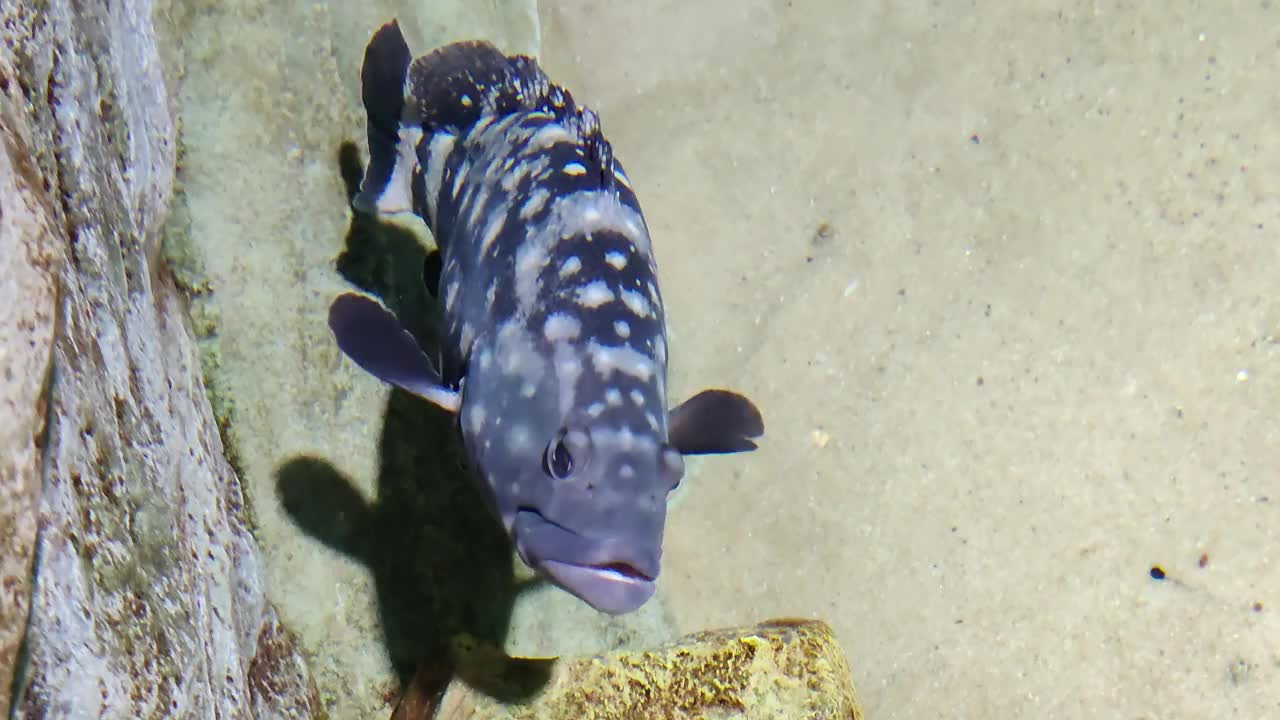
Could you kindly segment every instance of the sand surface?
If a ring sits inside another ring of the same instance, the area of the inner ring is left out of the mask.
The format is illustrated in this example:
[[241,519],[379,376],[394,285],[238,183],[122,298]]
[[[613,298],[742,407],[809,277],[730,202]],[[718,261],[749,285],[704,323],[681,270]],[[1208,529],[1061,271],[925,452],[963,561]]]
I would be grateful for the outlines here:
[[543,57],[550,72],[594,104],[643,201],[659,258],[672,328],[673,390],[680,397],[709,384],[740,388],[764,409],[769,434],[757,454],[698,462],[668,528],[663,592],[681,631],[788,614],[826,618],[843,638],[870,717],[1280,717],[1280,176],[1280,10],[1267,3],[876,3],[731,1],[543,2]]

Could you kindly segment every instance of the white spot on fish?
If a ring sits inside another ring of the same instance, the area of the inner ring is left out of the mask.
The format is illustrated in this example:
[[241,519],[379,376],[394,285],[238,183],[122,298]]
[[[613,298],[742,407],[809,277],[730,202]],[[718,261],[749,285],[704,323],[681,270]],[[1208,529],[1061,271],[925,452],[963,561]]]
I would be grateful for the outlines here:
[[643,318],[647,318],[652,316],[652,309],[649,302],[641,293],[631,290],[622,290],[620,294],[623,302],[636,316]]
[[563,169],[564,173],[571,176],[578,176],[586,174],[586,168],[580,163],[576,162],[566,163]]
[[558,312],[549,315],[545,320],[543,330],[545,339],[549,342],[554,343],[576,340],[579,336],[581,331],[581,324],[578,319],[566,313]]
[[606,389],[605,396],[605,400],[607,405],[614,407],[618,406],[622,404],[622,393],[616,388],[611,388]]
[[602,414],[605,408],[605,404],[597,402],[587,406],[587,413],[590,417],[595,418]]
[[519,182],[532,178],[530,187],[537,187],[539,181],[547,175],[551,166],[549,155],[538,155],[531,158],[526,158],[513,173],[503,178],[503,186],[509,192],[513,190]]
[[617,439],[620,447],[625,453],[634,450],[636,437],[630,427],[625,426],[617,433]]
[[552,204],[552,208],[545,222],[545,230],[552,237],[571,237],[601,231],[612,231],[621,233],[643,253],[648,254],[651,246],[642,218],[635,210],[620,203],[614,193],[601,190],[587,190],[557,197]]
[[627,339],[631,333],[630,325],[624,320],[616,320],[613,324],[614,331],[617,336],[622,339]]
[[632,389],[629,394],[630,398],[635,405],[643,407],[645,400],[643,393],[638,389]]
[[532,449],[533,444],[530,430],[528,426],[523,424],[518,424],[510,428],[507,434],[507,441],[508,449],[513,453],[522,453],[527,452]]
[[565,343],[554,345],[553,358],[558,387],[559,408],[561,415],[568,415],[574,405],[576,393],[577,380],[583,370],[582,361],[577,351],[571,346]]
[[651,429],[656,432],[659,430],[659,426],[657,417],[651,412],[646,412],[645,417]]
[[463,94],[459,99],[461,104],[465,107],[469,108],[473,106],[473,101],[471,97],[467,94]]
[[506,217],[505,208],[499,207],[494,210],[489,216],[488,221],[485,226],[479,251],[481,255],[489,251],[494,244],[498,236],[506,223]]
[[446,288],[445,297],[445,307],[446,313],[451,313],[453,308],[460,290],[460,283],[456,281],[452,281]]
[[628,259],[624,253],[616,251],[610,251],[605,254],[605,261],[615,269],[620,271],[625,268]]
[[[504,171],[500,180],[500,186],[508,195],[513,194],[516,188],[530,173],[531,166],[530,163],[522,163],[513,171]],[[511,162],[509,158],[508,163]]]
[[572,138],[560,123],[548,123],[537,130],[529,140],[526,152],[542,150],[562,142],[572,142]]
[[636,474],[634,467],[629,464],[622,464],[619,469],[619,476],[624,479],[633,479]]
[[599,345],[593,341],[589,344],[588,348],[594,368],[600,376],[606,378],[614,372],[618,371],[646,382],[654,373],[654,365],[652,360],[643,354],[629,347],[612,347]]
[[656,357],[663,360],[664,362],[667,357],[667,346],[663,337],[660,335],[655,337],[653,343]]
[[[467,208],[467,222],[471,227],[475,227],[480,223],[481,217],[487,206],[491,186],[487,183],[481,182],[469,185],[462,201],[462,206]],[[495,216],[505,219],[505,208],[500,205],[489,218],[491,224]]]
[[485,114],[472,126],[471,134],[480,134],[485,132],[497,116]]
[[[469,161],[464,160],[458,168],[457,173],[454,178],[451,190],[451,197],[458,198],[461,186],[463,180],[469,172]],[[435,139],[433,136],[433,143]]]
[[563,279],[572,276],[581,270],[582,266],[580,258],[576,256],[570,256],[564,260],[559,269],[559,277]]
[[605,428],[595,428],[592,432],[592,442],[597,447],[606,448],[628,452],[635,450],[639,450],[643,452],[657,452],[659,443],[655,434],[647,431],[643,431],[638,433],[629,427],[624,427],[618,430],[612,430]]
[[[437,211],[437,201],[443,181],[445,161],[451,152],[456,136],[442,132],[434,133],[428,146],[428,160],[424,175],[424,180],[429,216],[434,219]],[[453,194],[456,198],[456,178]]]
[[604,281],[597,280],[577,288],[576,301],[579,306],[586,308],[596,308],[613,301],[615,297],[612,291]]
[[548,191],[542,187],[536,187],[530,194],[528,198],[522,206],[518,216],[520,220],[527,221],[530,219],[542,209],[550,195]]
[[484,424],[486,417],[486,410],[481,404],[477,402],[470,403],[465,412],[465,419],[470,433],[474,435],[479,433]]
[[[510,320],[499,328],[494,350],[501,372],[509,376],[515,376],[537,385],[546,371],[548,359],[543,356],[527,331],[516,320]],[[498,415],[495,419],[495,423],[500,423],[502,416]]]
[[516,248],[515,267],[516,292],[519,305],[528,315],[537,302],[541,285],[540,278],[541,271],[551,261],[547,253],[548,246],[542,243],[527,239]]

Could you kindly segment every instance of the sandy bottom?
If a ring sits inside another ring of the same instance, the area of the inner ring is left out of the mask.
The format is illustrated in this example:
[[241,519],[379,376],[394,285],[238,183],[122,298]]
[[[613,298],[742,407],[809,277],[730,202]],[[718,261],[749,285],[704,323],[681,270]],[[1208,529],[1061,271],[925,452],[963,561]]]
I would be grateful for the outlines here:
[[675,395],[718,384],[744,390],[763,407],[769,435],[754,455],[703,460],[693,469],[668,530],[664,593],[680,631],[780,615],[822,617],[838,628],[871,717],[1259,717],[1280,715],[1280,284],[1280,54],[1280,11],[1266,3],[1213,7],[1181,2],[1120,8],[1044,3],[884,3],[743,1],[577,4],[543,3],[543,56],[549,70],[595,106],[641,197],[657,248],[670,314]]

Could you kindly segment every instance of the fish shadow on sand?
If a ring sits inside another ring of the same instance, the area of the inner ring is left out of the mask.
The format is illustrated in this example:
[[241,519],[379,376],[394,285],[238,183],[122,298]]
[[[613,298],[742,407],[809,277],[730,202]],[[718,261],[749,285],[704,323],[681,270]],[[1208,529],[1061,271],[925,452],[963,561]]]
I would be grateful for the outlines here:
[[[395,388],[388,397],[380,442],[380,464],[375,499],[368,503],[351,482],[326,461],[309,456],[294,457],[277,469],[277,492],[290,517],[306,534],[367,566],[374,578],[385,646],[405,688],[416,674],[438,675],[441,663],[449,663],[451,642],[462,633],[492,647],[502,648],[518,588],[514,575],[509,541],[465,467],[464,453],[453,416],[426,401]],[[435,302],[422,283],[427,254],[412,232],[357,213],[352,220],[344,250],[337,261],[338,270],[351,284],[379,296],[420,340],[434,337]],[[529,678],[517,688],[504,681],[487,688],[483,678],[466,678],[473,686],[512,701],[536,692],[547,678]],[[338,159],[350,195],[354,194],[362,171],[354,145],[343,144]]]

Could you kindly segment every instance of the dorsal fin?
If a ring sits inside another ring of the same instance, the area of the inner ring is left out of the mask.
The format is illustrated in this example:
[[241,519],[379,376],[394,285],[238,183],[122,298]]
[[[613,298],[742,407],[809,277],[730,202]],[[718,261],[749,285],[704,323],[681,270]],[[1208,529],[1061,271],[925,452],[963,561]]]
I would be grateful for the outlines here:
[[403,211],[410,206],[408,165],[411,161],[412,145],[401,142],[401,120],[405,106],[404,97],[407,73],[413,58],[397,23],[394,19],[380,28],[367,46],[361,71],[362,99],[367,115],[367,132],[370,157],[359,192],[352,200],[353,207],[366,213]]
[[585,107],[575,107],[573,117],[561,121],[578,137],[583,149],[588,172],[598,173],[600,187],[609,187],[614,181],[615,176],[611,146],[603,135],[598,117],[593,111]]

